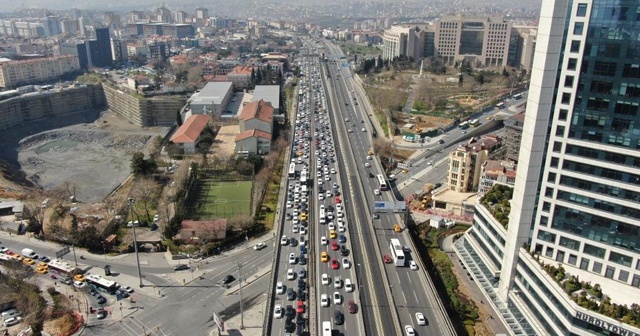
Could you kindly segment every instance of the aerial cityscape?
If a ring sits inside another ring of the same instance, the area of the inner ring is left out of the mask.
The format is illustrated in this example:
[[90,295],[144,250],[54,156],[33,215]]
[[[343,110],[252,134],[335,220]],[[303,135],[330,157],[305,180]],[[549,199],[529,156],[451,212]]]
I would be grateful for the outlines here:
[[208,335],[435,335],[640,335],[640,129],[640,3],[636,0],[546,0],[530,2],[360,1],[192,1],[82,2],[62,0],[3,3],[0,13],[0,335],[151,335],[155,336]]

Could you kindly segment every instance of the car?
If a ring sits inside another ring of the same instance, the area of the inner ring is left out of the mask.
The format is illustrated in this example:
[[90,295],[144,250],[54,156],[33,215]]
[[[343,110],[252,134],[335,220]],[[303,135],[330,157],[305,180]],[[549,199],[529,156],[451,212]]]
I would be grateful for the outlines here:
[[71,278],[66,277],[59,280],[61,281],[61,282],[67,285],[72,285],[73,281]]
[[298,277],[301,279],[305,279],[307,275],[306,270],[304,268],[300,268],[298,271]]
[[9,250],[8,248],[4,246],[0,246],[0,253],[4,253]]
[[277,294],[284,294],[285,292],[285,287],[283,283],[284,282],[277,282],[276,286],[276,290]]
[[402,227],[401,229],[400,225],[396,224],[394,224],[393,228],[395,232],[399,233],[400,232],[402,231]]
[[223,284],[228,284],[234,281],[235,279],[236,278],[232,275],[226,275],[223,279],[223,281],[222,279]]
[[335,251],[339,250],[339,245],[336,241],[332,241],[331,244],[331,249]]
[[285,316],[287,316],[289,318],[293,318],[295,315],[296,314],[294,309],[293,306],[289,305],[287,305],[285,309]]
[[125,287],[120,287],[120,290],[123,291],[124,291],[128,293],[133,293],[134,291],[131,287],[127,286],[123,286]]
[[305,255],[300,255],[299,260],[299,264],[302,265],[306,265],[307,261],[307,257],[306,259]]
[[14,316],[16,317],[5,318],[4,321],[4,325],[5,327],[9,327],[18,324],[22,319],[22,317],[20,316]]
[[377,195],[381,195],[381,193],[379,189],[374,189],[374,194]]
[[325,285],[330,285],[331,281],[331,278],[325,273],[323,273],[321,278],[322,280],[322,284]]
[[306,235],[307,233],[307,228],[306,230],[305,226],[301,226],[299,232],[302,235]]
[[281,245],[285,246],[288,245],[289,241],[287,237],[284,234],[281,238]]
[[349,249],[348,249],[343,245],[342,247],[341,245],[340,254],[342,256],[348,256],[350,252]]
[[261,242],[262,243],[259,243],[255,245],[254,245],[253,249],[257,251],[261,250],[265,248],[266,248],[266,244]]
[[361,130],[362,132],[366,132],[366,128],[362,128]]
[[329,222],[327,228],[328,226],[328,230],[335,230],[336,228],[334,223],[333,222]]
[[[341,232],[342,233],[346,231],[346,227],[342,221],[341,222],[341,217],[338,222],[338,232]],[[337,212],[340,214],[341,214],[341,212]]]
[[329,233],[329,238],[331,239],[335,239],[337,238],[337,234],[335,230],[330,230]]
[[321,236],[321,237],[320,241],[321,245],[326,245],[328,244],[328,240],[327,240],[326,236]]
[[344,317],[342,313],[339,310],[335,310],[334,313],[334,323],[337,325],[342,325],[344,322]]
[[308,251],[306,246],[304,245],[300,245],[300,248],[299,249],[301,254],[306,254]]
[[431,166],[432,166],[434,162],[433,161],[433,160],[429,161],[426,163]]
[[288,260],[289,264],[296,264],[297,258],[295,254],[296,253],[290,253],[289,256]]
[[332,189],[338,189],[339,188],[338,184],[334,182],[332,187],[334,188]]
[[333,293],[333,300],[334,304],[342,304],[343,300],[343,299],[342,295],[338,292],[337,291]]
[[349,293],[354,291],[354,287],[350,279],[348,278],[344,280],[344,286],[346,291],[349,292]]
[[417,324],[422,326],[426,325],[426,319],[423,313],[417,312],[415,315],[417,323]]
[[296,312],[299,314],[303,314],[305,311],[305,306],[303,301],[302,300],[298,300],[296,306]]
[[407,325],[404,327],[406,336],[415,336],[416,334],[414,329],[411,325]]
[[29,265],[34,265],[35,263],[35,261],[33,259],[29,258],[24,258],[23,261],[24,264]]
[[178,271],[187,270],[190,268],[189,265],[183,264],[179,264],[174,267],[174,271]]
[[392,263],[392,260],[390,256],[385,254],[384,256],[383,254],[383,259],[384,263],[388,264]]
[[321,297],[321,306],[324,307],[328,307],[330,304],[329,298],[327,294],[322,294]]
[[37,267],[35,270],[35,272],[40,274],[44,274],[48,273],[48,269],[46,268],[41,267]]
[[346,236],[341,234],[340,236],[339,234],[338,241],[340,243],[344,243],[342,244],[346,243],[347,239],[346,240]]
[[280,304],[276,304],[274,308],[274,318],[279,319],[283,317],[284,313],[284,312],[281,305]]
[[342,267],[345,269],[349,269],[351,268],[351,264],[349,260],[347,259],[349,258],[342,258]]
[[343,287],[343,283],[342,279],[338,276],[337,275],[334,279],[334,288],[339,289]]
[[321,254],[321,261],[323,262],[327,262],[329,261],[329,257],[327,252],[326,251],[322,251]]
[[298,285],[298,289],[306,289],[306,284],[304,280],[302,279],[298,279],[297,283]]
[[415,261],[414,260],[410,260],[409,263],[410,269],[413,270],[418,270],[418,267]]
[[84,288],[86,286],[86,282],[78,281],[74,281],[73,284],[73,286],[79,289]]
[[287,280],[295,280],[296,275],[294,270],[290,268],[290,269],[287,270]]
[[349,313],[353,314],[357,313],[357,306],[354,300],[349,300],[348,303],[348,309]]
[[103,296],[100,295],[96,296],[96,297],[98,304],[103,304],[107,302],[107,299]]
[[99,294],[95,289],[91,288],[89,291],[89,293],[91,296],[95,296]]
[[289,239],[290,246],[293,246],[294,247],[298,245],[298,241],[294,238],[293,237]]
[[380,214],[374,213],[372,217],[374,219],[379,219],[379,215]]
[[365,168],[370,168],[371,167],[371,163],[367,162],[364,164]]
[[372,160],[372,156],[369,155],[365,158],[368,160]]
[[336,259],[332,259],[330,263],[332,269],[335,269],[333,270],[339,269],[340,266],[339,265],[338,261]]
[[368,175],[369,178],[373,178],[376,176],[371,172],[369,172]]
[[306,298],[305,289],[298,289],[297,294],[297,295],[298,300],[304,300],[302,301],[306,300]]
[[40,256],[39,260],[42,262],[46,263],[50,262],[50,258],[49,258],[46,256]]
[[107,313],[104,309],[100,308],[97,312],[96,317],[98,319],[104,319],[106,317]]
[[296,299],[296,294],[293,288],[289,287],[287,290],[286,294],[287,296],[287,300],[292,301]]

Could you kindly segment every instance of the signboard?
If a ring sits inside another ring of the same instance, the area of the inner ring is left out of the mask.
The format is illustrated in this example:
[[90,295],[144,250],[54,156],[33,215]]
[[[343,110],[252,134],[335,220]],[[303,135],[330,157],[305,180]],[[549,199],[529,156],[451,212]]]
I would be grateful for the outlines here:
[[390,210],[395,213],[402,213],[406,211],[406,203],[403,201],[393,201],[389,202],[383,201],[378,201],[374,203],[374,207],[373,211],[374,213],[379,212],[386,212]]
[[613,333],[619,335],[640,336],[640,334],[632,331],[626,328],[623,328],[619,323],[613,323],[594,317],[581,312],[576,312],[575,317],[580,320],[584,321],[592,325],[596,326]]
[[60,250],[56,252],[56,258],[58,258],[58,259],[67,254],[70,252],[70,247],[68,246],[66,246]]

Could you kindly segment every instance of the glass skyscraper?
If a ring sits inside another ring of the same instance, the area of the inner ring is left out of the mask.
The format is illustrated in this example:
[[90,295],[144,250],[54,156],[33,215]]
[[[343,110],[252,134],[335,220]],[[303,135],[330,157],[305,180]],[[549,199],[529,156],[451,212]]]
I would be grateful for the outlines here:
[[[640,335],[640,319],[633,321],[622,307],[640,303],[640,110],[640,2],[636,0],[543,0],[530,84],[515,186],[508,226],[501,226],[482,203],[477,203],[473,227],[456,244],[457,253],[467,266],[477,271],[478,282],[503,319],[517,335]],[[550,276],[558,269],[566,271],[564,278]],[[598,284],[603,295],[590,287]],[[570,286],[566,283],[581,281],[582,285]]]

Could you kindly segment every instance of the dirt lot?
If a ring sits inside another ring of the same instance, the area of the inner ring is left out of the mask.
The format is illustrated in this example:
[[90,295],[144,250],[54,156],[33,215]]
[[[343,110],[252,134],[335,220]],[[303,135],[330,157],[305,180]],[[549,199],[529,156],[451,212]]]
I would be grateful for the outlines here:
[[213,152],[218,153],[219,156],[223,157],[227,157],[233,154],[235,150],[235,138],[240,132],[239,125],[226,125],[221,127],[217,134],[211,149],[210,151]]
[[46,190],[68,182],[75,186],[77,200],[88,203],[99,201],[107,195],[130,174],[129,164],[132,152],[144,150],[145,146],[153,136],[166,134],[166,129],[155,128],[149,129],[141,129],[120,120],[111,113],[104,113],[100,118],[97,114],[98,119],[88,120],[86,116],[75,124],[69,121],[61,123],[49,122],[50,128],[46,131],[47,125],[30,125],[21,131],[14,131],[11,139],[0,139],[1,140],[12,140],[3,143],[14,147],[1,150],[0,155],[10,163],[20,167],[27,179],[39,185]]

